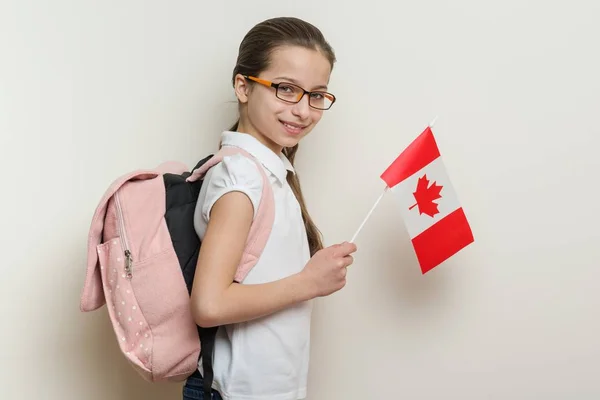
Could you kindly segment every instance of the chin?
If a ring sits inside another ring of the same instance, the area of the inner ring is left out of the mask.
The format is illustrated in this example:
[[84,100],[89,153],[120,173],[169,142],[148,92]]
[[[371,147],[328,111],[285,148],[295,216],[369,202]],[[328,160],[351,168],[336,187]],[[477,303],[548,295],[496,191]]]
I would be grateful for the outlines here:
[[292,147],[299,143],[301,137],[297,137],[283,136],[283,135],[278,138],[277,142],[280,146],[285,147]]

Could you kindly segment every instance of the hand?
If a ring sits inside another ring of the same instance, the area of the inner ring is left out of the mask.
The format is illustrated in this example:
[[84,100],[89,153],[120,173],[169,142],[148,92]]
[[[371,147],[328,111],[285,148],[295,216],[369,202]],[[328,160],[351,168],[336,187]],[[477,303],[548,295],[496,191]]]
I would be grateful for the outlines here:
[[345,242],[344,243],[333,245],[316,252],[303,269],[302,273],[315,296],[316,297],[327,296],[343,288],[346,283],[346,279],[347,267],[353,263],[353,257],[350,255],[357,250],[356,244]]

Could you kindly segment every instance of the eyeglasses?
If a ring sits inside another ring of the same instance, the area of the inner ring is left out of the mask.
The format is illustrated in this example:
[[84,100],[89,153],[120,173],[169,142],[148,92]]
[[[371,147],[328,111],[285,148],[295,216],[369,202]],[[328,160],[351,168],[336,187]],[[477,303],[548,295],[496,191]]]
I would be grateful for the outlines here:
[[305,94],[308,94],[309,104],[310,107],[320,110],[329,110],[336,100],[333,94],[323,91],[308,91],[297,85],[285,82],[276,83],[252,76],[243,76],[246,78],[265,86],[275,88],[276,90],[276,97],[288,103],[299,103]]

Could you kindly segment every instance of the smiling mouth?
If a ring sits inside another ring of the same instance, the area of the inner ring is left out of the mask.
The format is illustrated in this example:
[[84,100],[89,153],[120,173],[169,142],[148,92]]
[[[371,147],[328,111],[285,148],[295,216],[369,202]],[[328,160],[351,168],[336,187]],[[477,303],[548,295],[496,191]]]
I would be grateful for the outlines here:
[[308,125],[303,125],[281,121],[280,119],[280,121],[284,127],[285,127],[288,132],[295,134],[302,132],[307,126]]
[[303,129],[307,127],[307,125],[302,125],[293,123],[285,122],[287,121],[282,121],[280,120],[281,123],[292,128]]

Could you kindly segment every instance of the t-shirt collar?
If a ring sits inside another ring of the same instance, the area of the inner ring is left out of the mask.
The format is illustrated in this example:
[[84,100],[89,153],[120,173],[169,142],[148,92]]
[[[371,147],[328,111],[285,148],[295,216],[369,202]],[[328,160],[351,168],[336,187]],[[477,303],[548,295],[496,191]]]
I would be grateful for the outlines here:
[[254,157],[282,183],[286,181],[287,171],[296,172],[287,157],[281,153],[277,154],[263,144],[257,139],[249,134],[238,132],[226,131],[222,133],[221,146],[234,146],[242,149],[248,152]]

